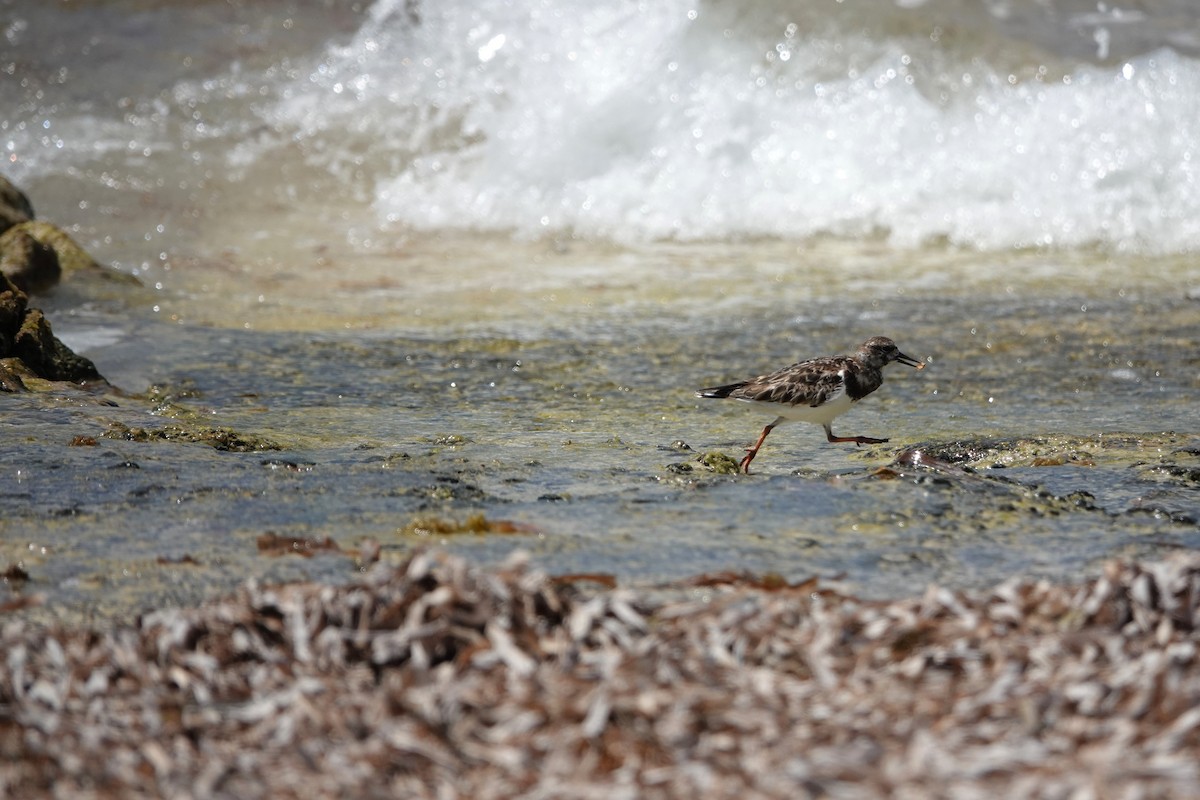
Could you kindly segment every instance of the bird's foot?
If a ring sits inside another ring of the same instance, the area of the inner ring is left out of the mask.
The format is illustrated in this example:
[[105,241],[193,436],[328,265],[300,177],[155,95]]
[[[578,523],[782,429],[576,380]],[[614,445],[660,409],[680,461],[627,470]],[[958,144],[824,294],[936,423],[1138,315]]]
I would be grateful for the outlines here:
[[852,437],[854,442],[859,446],[866,444],[881,444],[886,443],[890,440],[886,438],[876,438],[860,436],[856,437]]

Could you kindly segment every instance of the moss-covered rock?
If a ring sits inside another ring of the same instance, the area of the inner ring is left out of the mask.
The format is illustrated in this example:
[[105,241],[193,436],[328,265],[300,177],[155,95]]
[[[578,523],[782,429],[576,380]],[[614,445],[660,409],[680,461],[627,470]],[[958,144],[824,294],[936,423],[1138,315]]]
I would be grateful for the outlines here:
[[104,380],[90,360],[76,354],[53,335],[49,322],[39,309],[29,309],[13,343],[13,354],[24,362],[37,374],[50,380],[77,382]]
[[176,442],[204,444],[220,451],[231,452],[252,452],[275,451],[282,449],[280,445],[264,437],[241,434],[230,429],[180,424],[171,424],[158,428],[131,427],[115,421],[104,434],[104,438],[140,442]]
[[22,375],[28,374],[28,369],[19,359],[7,358],[0,360],[0,391],[12,393],[27,391]]
[[74,275],[90,275],[133,284],[140,283],[135,277],[101,265],[67,233],[57,226],[49,222],[32,220],[17,224],[0,235],[0,254],[6,252],[16,238],[22,234],[27,235],[43,245],[53,250],[57,257],[63,276],[68,279]]
[[26,314],[28,301],[27,296],[13,285],[7,278],[0,274],[0,358],[12,356],[13,341],[17,332],[20,328]]
[[62,229],[50,222],[31,220],[14,226],[0,236],[0,252],[7,250],[11,241],[20,234],[28,236],[54,251],[58,257],[62,270],[67,273],[85,270],[98,270],[103,269],[91,256]]

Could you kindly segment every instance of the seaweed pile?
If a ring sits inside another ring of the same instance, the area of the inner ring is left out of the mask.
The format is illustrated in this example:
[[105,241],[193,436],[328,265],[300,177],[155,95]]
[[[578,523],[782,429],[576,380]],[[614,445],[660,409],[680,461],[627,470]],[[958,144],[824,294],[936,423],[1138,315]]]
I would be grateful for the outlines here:
[[486,570],[439,552],[418,551],[396,565],[379,565],[353,585],[248,585],[232,596],[192,609],[159,611],[107,631],[39,629],[10,618],[0,636],[0,795],[28,797],[548,797],[1180,797],[1193,795],[1200,777],[1200,662],[1197,657],[1200,556],[1183,552],[1153,563],[1109,562],[1100,577],[1071,586],[1013,580],[986,592],[953,593],[933,586],[917,597],[892,602],[860,601],[813,580],[798,584],[729,578],[648,594],[548,578],[516,559]]

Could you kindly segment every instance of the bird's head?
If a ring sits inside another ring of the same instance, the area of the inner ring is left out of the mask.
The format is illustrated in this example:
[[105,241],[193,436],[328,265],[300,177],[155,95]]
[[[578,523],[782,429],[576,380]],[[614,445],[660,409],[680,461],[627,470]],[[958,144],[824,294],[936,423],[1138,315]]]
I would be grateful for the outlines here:
[[896,361],[920,369],[924,369],[924,363],[902,353],[891,338],[880,336],[875,336],[865,341],[860,347],[857,354],[860,360],[869,365],[878,369],[889,363]]

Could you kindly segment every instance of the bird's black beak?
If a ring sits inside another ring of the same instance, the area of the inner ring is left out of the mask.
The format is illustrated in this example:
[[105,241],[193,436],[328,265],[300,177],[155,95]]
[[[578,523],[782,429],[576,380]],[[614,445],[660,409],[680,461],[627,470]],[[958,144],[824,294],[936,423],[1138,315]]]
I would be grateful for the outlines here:
[[925,364],[924,363],[897,351],[897,353],[894,360],[898,361],[903,364],[914,367],[919,370],[924,368]]

